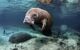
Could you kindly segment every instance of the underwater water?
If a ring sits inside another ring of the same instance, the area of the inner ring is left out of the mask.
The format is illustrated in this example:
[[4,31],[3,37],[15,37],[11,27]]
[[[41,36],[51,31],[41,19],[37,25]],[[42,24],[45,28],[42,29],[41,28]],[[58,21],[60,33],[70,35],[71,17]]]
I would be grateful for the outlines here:
[[[36,0],[0,0],[0,42],[1,44],[5,44],[8,40],[10,35],[18,32],[26,32],[33,35],[34,34],[41,34],[41,33],[37,31],[33,31],[28,25],[24,25],[23,22],[24,16],[25,18],[25,12],[26,14],[27,10],[33,7],[39,7],[44,9],[50,12],[53,18],[53,23],[54,23],[52,31],[57,32],[59,31],[59,29],[63,32],[65,32],[64,36],[66,36],[66,35],[70,37],[71,37],[72,33],[73,35],[78,34],[79,36],[80,28],[80,16],[79,18],[80,14],[80,3],[78,3],[74,1],[69,2],[70,1],[68,0],[68,2],[61,2],[60,0],[56,0],[58,1],[54,0],[54,2],[53,3],[49,5],[43,4],[40,3],[35,1]],[[67,30],[67,27],[69,31],[71,30],[71,32],[69,32],[64,30]],[[71,29],[69,30],[70,27]],[[58,34],[59,36],[59,33]],[[72,37],[73,39],[73,36]]]
[[[20,1],[16,0],[0,0],[0,41],[3,45],[5,42],[6,41],[8,41],[10,35],[15,33],[22,32],[27,32],[31,33],[29,32],[38,33],[36,32],[31,29],[29,29],[29,26],[23,24],[23,20],[25,16],[26,11],[30,8],[33,7],[37,6],[36,5],[35,3],[34,5],[35,1],[31,0],[18,0]],[[30,3],[32,4],[29,4]],[[5,39],[6,39],[6,40],[5,41]],[[3,41],[4,41],[4,42],[3,43]]]

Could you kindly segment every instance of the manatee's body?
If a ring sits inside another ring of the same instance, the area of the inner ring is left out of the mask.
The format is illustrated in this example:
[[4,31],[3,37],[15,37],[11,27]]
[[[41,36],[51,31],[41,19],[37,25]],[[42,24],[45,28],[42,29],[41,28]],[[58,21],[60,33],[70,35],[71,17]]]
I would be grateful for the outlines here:
[[21,33],[16,33],[11,35],[9,39],[9,42],[14,43],[19,43],[24,42],[34,37],[32,37],[32,36],[26,33],[20,32]]
[[32,8],[29,10],[28,11],[25,16],[23,23],[27,23],[32,26],[35,24],[35,25],[39,26],[42,33],[48,36],[51,35],[51,31],[52,23],[52,18],[50,14],[45,10],[38,8]]

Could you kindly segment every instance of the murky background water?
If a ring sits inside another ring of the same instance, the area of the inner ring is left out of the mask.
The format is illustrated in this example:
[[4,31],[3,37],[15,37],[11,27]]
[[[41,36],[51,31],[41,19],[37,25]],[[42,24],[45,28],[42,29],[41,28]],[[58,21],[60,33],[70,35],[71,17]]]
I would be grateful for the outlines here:
[[73,28],[74,31],[72,32],[76,31],[74,32],[80,32],[80,1],[78,0],[64,0],[66,1],[58,0],[54,0],[53,3],[49,4],[51,5],[42,4],[38,2],[37,2],[34,0],[0,0],[0,40],[2,41],[0,41],[2,45],[6,40],[7,42],[7,40],[9,37],[9,35],[17,32],[28,32],[32,34],[38,33],[39,34],[41,33],[39,32],[34,31],[30,28],[29,27],[28,25],[24,25],[23,22],[24,17],[26,12],[27,12],[27,10],[33,7],[39,7],[44,9],[48,11],[52,14],[54,26],[53,24],[53,30],[54,32],[54,27],[58,32],[58,29],[62,28],[60,29],[65,30],[67,28],[71,28],[71,31]]

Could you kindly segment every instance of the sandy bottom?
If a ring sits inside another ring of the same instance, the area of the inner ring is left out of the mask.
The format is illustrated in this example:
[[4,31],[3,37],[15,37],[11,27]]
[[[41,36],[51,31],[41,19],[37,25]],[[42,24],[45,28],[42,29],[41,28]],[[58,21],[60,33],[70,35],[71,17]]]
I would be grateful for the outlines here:
[[[63,37],[61,40],[60,38],[53,38],[53,37],[48,37],[41,34],[40,32],[33,31],[32,29],[27,29],[22,27],[7,26],[7,27],[2,27],[2,26],[0,26],[0,50],[80,50],[80,41],[78,39],[75,39],[75,38],[68,38],[68,39],[64,39]],[[36,36],[36,38],[33,38],[25,42],[27,42],[19,43],[19,44],[13,44],[8,41],[10,36],[15,33],[18,33],[18,32],[26,32],[26,33],[29,33],[30,35],[32,35],[32,36]],[[17,46],[15,47],[15,45]],[[4,30],[6,30],[4,31]],[[16,49],[15,49],[16,48]]]
[[[60,42],[62,41],[59,41],[63,39],[58,39],[56,42],[53,38],[53,40],[49,39],[45,40],[44,39],[42,43],[41,40],[42,39],[44,38],[33,38],[34,39],[30,39],[30,40],[23,43],[15,44],[11,44],[9,43],[5,45],[1,45],[0,48],[0,50],[14,50],[12,49],[17,48],[19,50],[67,50],[65,49],[70,50],[79,50],[80,48],[80,47],[76,45],[76,41],[73,39],[63,40],[65,41],[63,45],[60,45]],[[16,48],[15,46],[16,44]],[[39,39],[40,39],[40,40],[39,41]],[[69,41],[68,42],[68,40],[69,40]]]

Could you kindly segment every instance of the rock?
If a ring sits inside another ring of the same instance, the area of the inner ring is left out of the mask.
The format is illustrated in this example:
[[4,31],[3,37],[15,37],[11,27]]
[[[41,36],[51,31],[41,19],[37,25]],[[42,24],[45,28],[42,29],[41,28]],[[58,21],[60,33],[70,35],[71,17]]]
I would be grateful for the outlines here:
[[13,43],[17,43],[24,42],[34,37],[32,37],[32,36],[26,33],[20,32],[21,33],[17,33],[10,36],[9,41],[9,42]]

